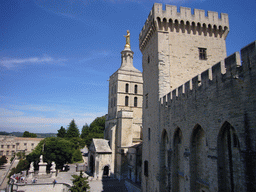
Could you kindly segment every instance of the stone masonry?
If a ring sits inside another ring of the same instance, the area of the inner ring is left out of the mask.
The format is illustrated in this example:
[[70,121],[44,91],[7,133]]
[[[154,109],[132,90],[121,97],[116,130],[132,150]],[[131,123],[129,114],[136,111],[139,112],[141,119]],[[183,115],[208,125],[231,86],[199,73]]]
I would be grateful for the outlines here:
[[241,55],[237,52],[226,58],[226,49],[225,40],[229,30],[228,15],[222,13],[220,19],[217,12],[208,12],[206,17],[204,11],[195,9],[193,15],[190,8],[181,7],[179,13],[176,6],[166,5],[164,11],[161,4],[155,3],[139,36],[140,44],[140,49],[143,55],[142,63],[143,67],[143,137],[142,160],[143,165],[142,182],[142,191],[153,191],[157,192],[172,191],[194,191],[198,192],[217,191],[256,191],[256,185],[255,177],[256,171],[256,132],[256,84],[256,41],[247,46],[241,50]]

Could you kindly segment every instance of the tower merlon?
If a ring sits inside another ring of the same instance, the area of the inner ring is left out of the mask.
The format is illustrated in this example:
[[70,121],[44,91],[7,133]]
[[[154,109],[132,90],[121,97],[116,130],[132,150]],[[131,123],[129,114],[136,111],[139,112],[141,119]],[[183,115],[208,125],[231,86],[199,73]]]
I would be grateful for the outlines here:
[[172,5],[165,5],[165,11],[163,8],[163,4],[155,3],[139,35],[140,47],[142,49],[144,44],[155,30],[175,31],[178,32],[180,31],[184,33],[186,29],[188,33],[199,34],[199,35],[209,33],[210,35],[214,34],[215,37],[219,36],[220,37],[226,38],[229,30],[229,23],[228,14],[224,13],[220,13],[220,18],[218,12],[208,11],[206,16],[205,11],[198,9],[194,9],[194,14],[192,14],[191,8],[184,7],[180,7],[180,11],[178,13],[177,7]]
[[218,12],[208,11],[207,12],[207,16],[205,15],[205,11],[203,10],[198,9],[194,9],[194,14],[192,14],[191,9],[191,8],[184,7],[180,7],[180,12],[177,11],[177,7],[172,5],[167,5],[165,6],[165,10],[163,10],[162,4],[156,3],[155,3],[153,7],[153,16],[155,20],[158,18],[160,18],[162,22],[164,18],[168,21],[169,19],[176,20],[176,18],[179,22],[183,20],[185,24],[187,21],[191,22],[200,23],[202,26],[204,22],[207,25],[211,24],[210,25],[214,26],[215,24],[218,28],[218,26],[229,27],[228,16],[229,15],[225,13],[221,13],[221,17],[219,18]]

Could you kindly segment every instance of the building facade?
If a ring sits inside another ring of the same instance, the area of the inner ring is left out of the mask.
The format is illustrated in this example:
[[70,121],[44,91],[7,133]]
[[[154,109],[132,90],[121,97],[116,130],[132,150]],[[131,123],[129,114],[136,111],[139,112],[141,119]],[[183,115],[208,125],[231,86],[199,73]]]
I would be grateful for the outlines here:
[[162,4],[155,3],[153,7],[139,37],[141,51],[143,55],[142,63],[143,67],[143,131],[142,164],[143,168],[142,181],[142,191],[162,192],[167,191],[194,191],[198,192],[217,191],[256,191],[256,185],[255,177],[256,171],[256,132],[256,109],[256,73],[256,41],[241,50],[241,58],[238,52],[226,58],[226,47],[225,42],[229,29],[228,15],[222,13],[220,19],[218,13],[208,11],[206,17],[204,11],[195,9],[193,15],[190,8],[180,7],[180,12],[176,11],[178,7],[167,5],[163,11]]
[[0,156],[1,156],[5,155],[9,161],[11,157],[15,156],[15,154],[19,152],[24,152],[26,156],[27,155],[31,152],[33,151],[33,150],[37,145],[43,138],[27,138],[23,137],[7,136],[2,135],[1,137],[0,135]]

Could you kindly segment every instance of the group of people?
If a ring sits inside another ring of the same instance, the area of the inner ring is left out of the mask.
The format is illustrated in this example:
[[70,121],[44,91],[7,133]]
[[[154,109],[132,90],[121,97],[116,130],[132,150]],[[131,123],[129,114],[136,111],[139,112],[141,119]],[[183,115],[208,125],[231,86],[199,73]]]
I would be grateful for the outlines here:
[[13,179],[14,183],[27,183],[27,179],[23,176],[17,175],[13,174],[15,175],[12,175],[11,179]]

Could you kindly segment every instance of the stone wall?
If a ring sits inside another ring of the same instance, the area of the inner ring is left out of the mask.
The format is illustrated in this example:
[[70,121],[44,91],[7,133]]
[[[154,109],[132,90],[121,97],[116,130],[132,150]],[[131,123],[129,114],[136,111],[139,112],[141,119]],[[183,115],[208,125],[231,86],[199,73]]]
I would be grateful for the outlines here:
[[[255,191],[255,139],[255,67],[255,42],[241,50],[242,65],[241,67],[239,52],[226,58],[226,49],[225,40],[229,31],[228,14],[221,14],[221,19],[216,12],[208,12],[208,17],[203,10],[194,10],[194,15],[189,8],[180,8],[180,13],[175,6],[166,6],[164,11],[161,4],[155,4],[139,36],[140,44],[140,49],[143,55],[142,63],[143,67],[143,153],[142,158],[143,164],[142,191],[251,191]],[[202,56],[201,47],[207,53]]]

